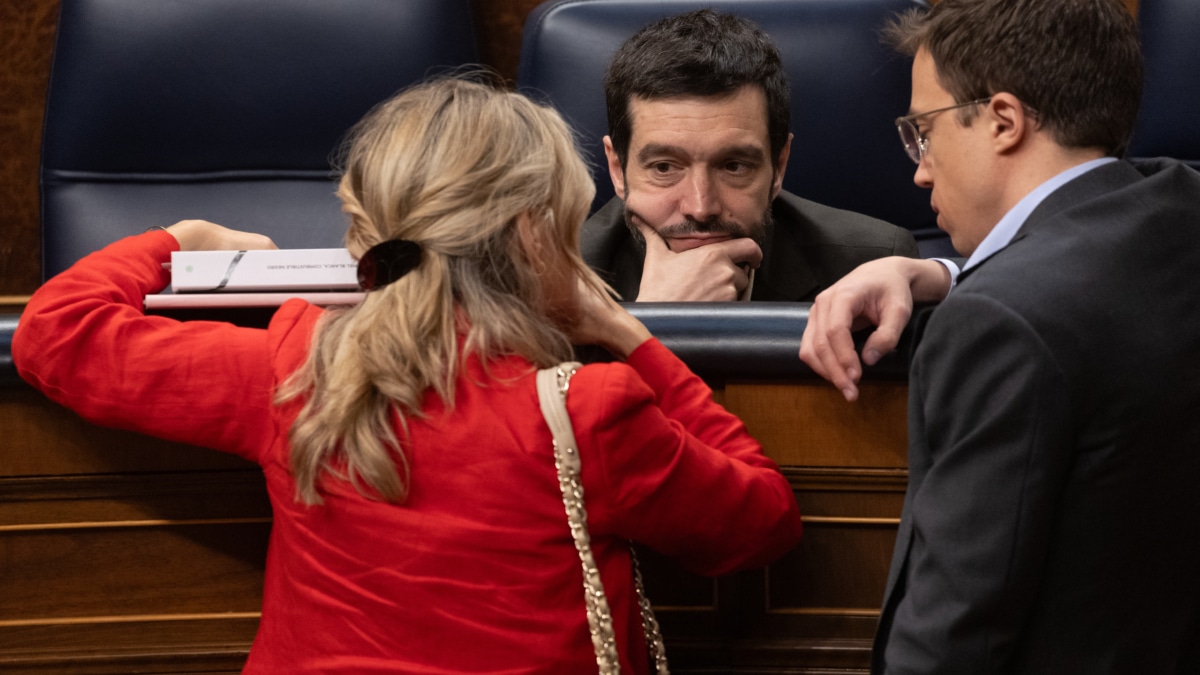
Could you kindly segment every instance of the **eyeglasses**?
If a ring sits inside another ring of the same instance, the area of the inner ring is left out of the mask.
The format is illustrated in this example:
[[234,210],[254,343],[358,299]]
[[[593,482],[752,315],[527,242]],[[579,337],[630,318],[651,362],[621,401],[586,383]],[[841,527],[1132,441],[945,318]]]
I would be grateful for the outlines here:
[[916,163],[919,164],[928,150],[929,141],[919,130],[913,121],[918,118],[969,106],[990,103],[991,97],[986,97],[946,107],[896,118],[895,122],[901,139],[908,156]]

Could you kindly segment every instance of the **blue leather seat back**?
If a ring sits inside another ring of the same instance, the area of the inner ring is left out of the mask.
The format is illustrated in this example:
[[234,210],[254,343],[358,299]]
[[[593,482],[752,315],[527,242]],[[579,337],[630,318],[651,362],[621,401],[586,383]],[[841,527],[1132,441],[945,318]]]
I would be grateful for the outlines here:
[[641,27],[660,18],[707,6],[751,19],[771,35],[781,51],[792,92],[791,128],[795,137],[783,186],[789,191],[827,205],[859,211],[916,230],[935,226],[928,193],[912,184],[914,165],[905,155],[893,122],[909,108],[911,61],[880,42],[879,28],[896,12],[925,4],[916,0],[732,0],[701,2],[696,0],[557,0],[539,5],[526,21],[517,83],[522,91],[550,100],[579,132],[584,149],[590,153],[597,182],[597,208],[614,195],[600,139],[608,132],[602,81],[609,61],[621,44]]
[[334,195],[330,159],[344,133],[372,106],[407,85],[447,68],[478,61],[469,0],[226,0],[62,0],[47,104],[42,155],[43,275],[48,278],[87,253],[125,235],[192,217],[271,235],[282,248],[340,246],[346,224]]
[[1196,72],[1200,63],[1200,3],[1196,0],[1139,0],[1138,19],[1146,67],[1141,109],[1129,152],[1130,157],[1139,158],[1165,156],[1185,161],[1194,168],[1200,169],[1200,75]]

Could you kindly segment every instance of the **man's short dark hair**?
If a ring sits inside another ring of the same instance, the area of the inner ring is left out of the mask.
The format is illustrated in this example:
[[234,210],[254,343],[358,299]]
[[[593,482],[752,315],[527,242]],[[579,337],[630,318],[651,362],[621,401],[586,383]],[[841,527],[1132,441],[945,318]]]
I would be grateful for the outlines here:
[[[1141,95],[1143,64],[1135,20],[1120,0],[943,0],[929,10],[913,9],[901,15],[885,30],[889,40],[901,52],[912,55],[924,47],[934,60],[940,85],[960,103],[1007,91],[1036,112],[1036,118],[1063,148],[1102,148],[1107,155],[1120,157],[1126,150],[1135,122]],[[961,119],[968,123],[977,109],[966,108]]]
[[746,85],[760,85],[766,95],[768,132],[772,160],[777,161],[788,138],[790,119],[790,102],[788,85],[778,50],[769,36],[751,21],[709,9],[704,9],[666,18],[646,26],[624,43],[614,56],[604,79],[610,138],[624,169],[631,137],[630,100],[635,97],[651,100],[680,96],[718,96],[732,93]]

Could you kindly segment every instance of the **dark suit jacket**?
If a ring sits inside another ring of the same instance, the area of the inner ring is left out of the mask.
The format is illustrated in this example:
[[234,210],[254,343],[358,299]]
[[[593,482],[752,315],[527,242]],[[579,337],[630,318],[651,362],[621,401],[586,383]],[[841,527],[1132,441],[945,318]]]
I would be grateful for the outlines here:
[[[821,205],[782,191],[772,204],[774,227],[767,233],[762,266],[756,271],[751,299],[774,301],[811,301],[816,295],[863,262],[891,255],[918,257],[917,245],[909,231],[867,216]],[[644,249],[634,240],[623,218],[623,201],[613,198],[585,222],[581,237],[581,247],[585,261],[618,291],[625,300],[636,300],[642,276]]]
[[875,673],[1200,673],[1200,176],[1177,163],[1148,168],[1145,176],[1126,162],[1095,168],[1054,192],[1034,211],[1009,246],[961,276],[958,285],[920,328],[909,374],[909,483],[876,641]]

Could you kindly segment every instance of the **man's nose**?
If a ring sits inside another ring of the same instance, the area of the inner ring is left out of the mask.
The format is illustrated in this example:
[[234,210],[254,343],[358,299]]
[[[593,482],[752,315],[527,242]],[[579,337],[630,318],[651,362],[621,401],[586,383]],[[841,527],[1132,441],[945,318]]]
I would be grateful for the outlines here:
[[919,187],[928,189],[933,187],[932,177],[927,168],[927,161],[923,156],[921,160],[918,164],[913,179],[914,183]]
[[683,188],[685,192],[682,196],[680,205],[681,215],[697,221],[703,222],[720,215],[721,204],[716,186],[706,171],[694,171],[684,182]]

